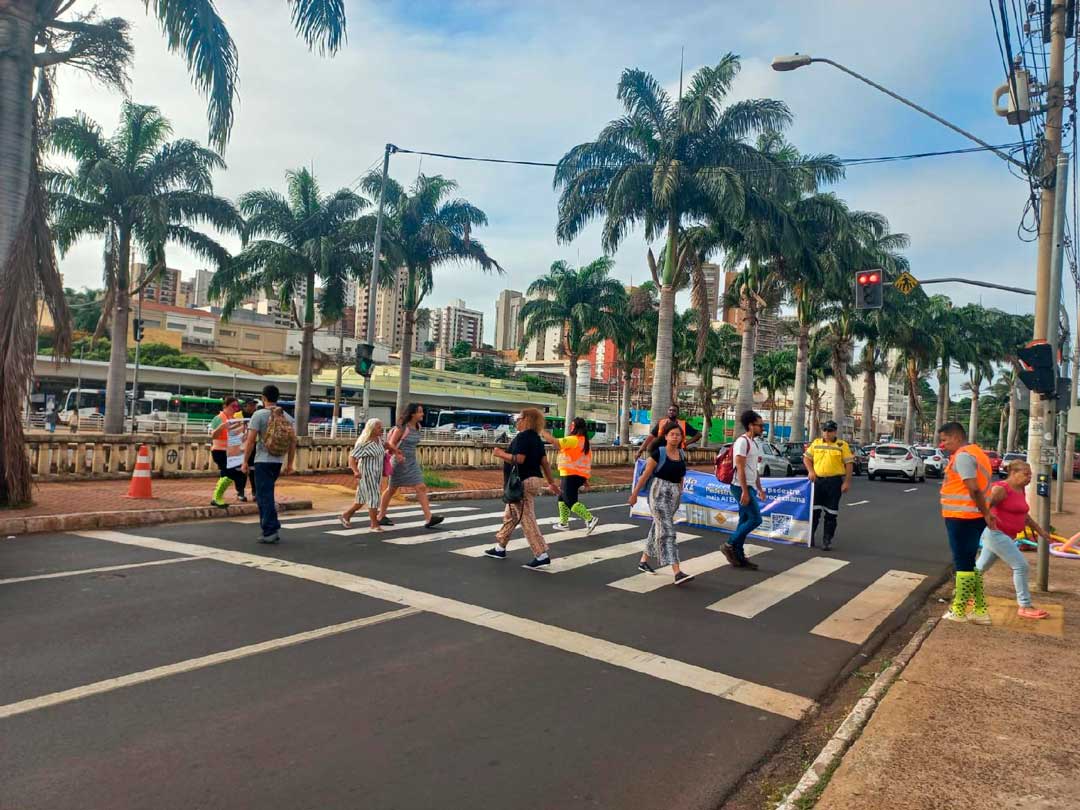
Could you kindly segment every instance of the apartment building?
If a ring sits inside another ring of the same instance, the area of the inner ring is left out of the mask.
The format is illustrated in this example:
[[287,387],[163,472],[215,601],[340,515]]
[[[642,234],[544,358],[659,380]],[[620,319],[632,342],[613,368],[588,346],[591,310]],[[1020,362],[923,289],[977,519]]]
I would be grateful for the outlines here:
[[495,349],[502,351],[517,351],[521,333],[520,312],[525,300],[524,295],[516,290],[508,289],[501,291],[496,301],[495,342]]

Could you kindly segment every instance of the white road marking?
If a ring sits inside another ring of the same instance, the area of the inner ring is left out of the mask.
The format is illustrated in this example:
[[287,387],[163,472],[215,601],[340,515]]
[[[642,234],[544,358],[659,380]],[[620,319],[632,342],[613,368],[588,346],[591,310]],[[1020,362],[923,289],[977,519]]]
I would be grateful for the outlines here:
[[[340,515],[342,510],[337,511],[319,512],[292,512],[279,514],[279,518],[283,525],[291,521],[309,520],[315,518],[325,518]],[[232,518],[229,522],[244,524],[259,524],[261,519],[257,516],[247,516],[249,517]],[[417,508],[412,504],[397,506],[392,506],[389,510],[391,514],[395,514],[401,510]],[[250,498],[250,502],[254,502],[254,498]]]
[[0,706],[0,719],[10,717],[139,684],[229,662],[370,626],[420,613],[419,609],[409,607],[320,628],[150,669]]
[[905,489],[904,491],[905,493],[917,491],[918,487],[911,487],[913,488]]
[[[302,522],[282,523],[282,529],[290,529],[309,528],[334,525],[339,525],[340,511],[335,518]],[[452,507],[438,510],[440,514],[477,511],[476,507]],[[414,517],[424,514],[421,509],[410,511],[395,513],[393,517]],[[366,510],[361,510],[354,515],[353,520],[359,522],[368,520]]]
[[[446,518],[440,525],[452,524],[503,516],[503,511],[479,513]],[[351,529],[342,529],[326,532],[327,534],[339,536],[354,536],[364,534],[380,534],[372,531],[368,525]],[[426,520],[408,521],[402,523],[397,523],[391,527],[386,527],[387,530],[394,531],[402,529],[420,528],[425,526]]]
[[846,505],[850,507],[855,506],[862,505],[870,502],[868,501],[870,500],[862,500],[860,501],[854,502],[850,502]]
[[210,557],[221,562],[249,567],[315,582],[454,619],[630,670],[748,706],[797,720],[816,707],[816,703],[808,698],[602,639],[479,606],[340,571],[246,553],[106,530],[74,533],[86,537],[182,554]]
[[[655,574],[641,573],[608,584],[612,587],[636,593],[648,593],[673,584],[673,571],[671,566],[665,566],[657,569]],[[716,551],[704,555],[681,561],[680,568],[684,573],[695,576],[720,568],[729,564],[722,551]],[[770,548],[751,544],[744,546],[747,557],[751,557],[770,551]]]
[[824,557],[816,557],[733,594],[709,606],[708,609],[750,619],[771,607],[847,565],[847,561]]
[[926,577],[920,574],[896,570],[890,570],[811,630],[813,634],[857,644],[865,642],[873,632],[919,585]]
[[72,570],[36,575],[5,579],[0,579],[0,585],[7,585],[25,582],[70,577],[88,574],[103,573],[152,566],[198,561],[202,557],[180,557],[136,563],[110,566],[87,569]]
[[[396,545],[416,545],[475,536],[483,534],[494,534],[501,527],[501,523],[496,524],[492,523],[483,526],[437,532],[425,532],[420,534],[403,536],[392,535],[385,538],[383,542]],[[558,522],[559,517],[545,517],[537,520],[539,526],[549,526]],[[471,515],[473,519],[485,519],[491,517],[502,517],[503,512],[498,512]],[[594,512],[619,506],[630,507],[623,505],[596,507],[590,511]],[[342,532],[330,532],[335,535]]]
[[[644,549],[644,538],[636,540],[589,551],[585,551],[563,557],[554,557],[549,565],[535,570],[549,574],[558,574],[585,566],[635,554],[641,554]],[[691,540],[699,539],[699,536],[683,533],[677,533],[676,542],[680,544]]]
[[[545,540],[549,545],[563,541],[582,538],[586,536],[585,528],[576,530],[558,531],[545,535]],[[491,541],[484,544],[453,550],[452,553],[474,558],[484,556],[484,552],[492,547],[495,541]],[[635,528],[634,524],[624,524],[615,523],[599,525],[590,536],[596,536],[608,533],[617,532]],[[528,548],[528,541],[523,538],[510,540],[506,547],[506,551],[515,551]],[[500,525],[495,525],[488,527],[481,527],[488,533],[492,533],[498,529]]]

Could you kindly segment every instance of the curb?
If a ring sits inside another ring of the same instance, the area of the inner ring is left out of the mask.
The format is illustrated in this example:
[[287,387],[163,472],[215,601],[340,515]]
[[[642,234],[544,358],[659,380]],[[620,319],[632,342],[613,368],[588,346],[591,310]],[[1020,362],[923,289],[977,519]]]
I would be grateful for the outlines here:
[[[447,501],[493,499],[503,497],[503,488],[492,488],[490,489],[439,491],[429,490],[428,497],[430,501]],[[626,491],[630,490],[632,484],[612,484],[598,485],[590,488],[589,492],[600,493]],[[407,501],[412,502],[416,500],[415,493],[405,493],[401,496]],[[542,492],[542,497],[553,497],[549,491]]]
[[[223,509],[211,506],[177,507],[158,509],[149,508],[141,510],[92,512],[0,519],[0,537],[9,537],[26,534],[49,532],[62,532],[106,528],[134,527],[195,520],[254,515],[258,513],[258,506],[254,503],[234,503]],[[312,510],[312,500],[292,500],[279,502],[277,506],[280,511]]]
[[890,687],[909,663],[940,619],[932,617],[924,623],[895,658],[892,664],[878,675],[863,697],[859,700],[814,761],[807,769],[795,787],[774,810],[798,810],[796,803],[812,793],[822,780],[837,767],[849,747],[859,736]]

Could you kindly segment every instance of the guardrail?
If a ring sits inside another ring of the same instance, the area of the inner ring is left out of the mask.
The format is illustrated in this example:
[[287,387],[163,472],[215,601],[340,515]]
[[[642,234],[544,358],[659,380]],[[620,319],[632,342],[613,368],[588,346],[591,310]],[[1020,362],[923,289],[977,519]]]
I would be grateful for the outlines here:
[[[151,468],[155,477],[180,477],[218,474],[205,436],[186,438],[177,434],[139,435],[116,435],[83,433],[67,435],[57,434],[29,434],[26,439],[26,451],[35,479],[41,481],[100,480],[131,477],[138,448],[145,443],[151,451]],[[498,469],[502,463],[491,455],[496,445],[490,443],[427,441],[420,443],[418,450],[421,465],[432,470],[476,469]],[[299,438],[295,466],[299,474],[339,473],[348,470],[348,457],[354,445],[353,438]],[[594,467],[628,466],[633,463],[638,448],[629,447],[597,446],[592,450]],[[714,455],[712,450],[694,449],[688,452],[692,464],[710,464]],[[548,454],[552,465],[556,462],[557,450],[549,447]]]

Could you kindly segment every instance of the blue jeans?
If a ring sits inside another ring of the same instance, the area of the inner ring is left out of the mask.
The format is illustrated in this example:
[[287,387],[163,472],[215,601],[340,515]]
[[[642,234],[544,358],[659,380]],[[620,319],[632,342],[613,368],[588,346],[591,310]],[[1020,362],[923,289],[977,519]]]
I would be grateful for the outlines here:
[[981,573],[989,569],[999,557],[1012,568],[1017,602],[1020,607],[1032,607],[1032,602],[1028,582],[1029,565],[1022,552],[1018,549],[1014,540],[1002,532],[988,528],[981,534],[982,549],[977,562],[977,570]]
[[742,492],[741,486],[731,483],[730,488],[731,495],[739,505],[739,522],[734,532],[727,542],[733,547],[739,559],[745,559],[744,544],[747,536],[762,524],[762,519],[756,492],[751,488],[749,492],[749,502],[745,505],[739,503]]
[[282,463],[266,462],[255,462],[255,497],[258,507],[262,534],[264,538],[277,534],[281,527],[277,514],[275,496],[275,483],[280,473],[282,467]]
[[986,527],[985,521],[980,517],[976,519],[945,518],[946,529],[956,572],[974,572],[975,564],[981,535]]

